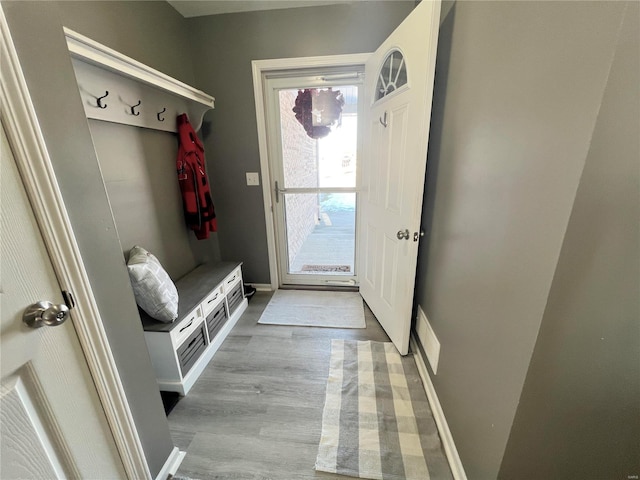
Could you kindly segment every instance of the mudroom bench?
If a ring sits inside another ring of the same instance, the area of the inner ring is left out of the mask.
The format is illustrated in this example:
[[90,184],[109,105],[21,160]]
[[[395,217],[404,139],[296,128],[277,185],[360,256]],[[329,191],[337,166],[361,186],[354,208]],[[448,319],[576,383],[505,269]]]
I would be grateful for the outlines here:
[[142,320],[145,337],[160,390],[175,392],[186,395],[246,308],[248,303],[244,296],[244,289],[241,270],[241,262],[221,262],[201,265],[176,282],[179,298],[178,317],[173,323],[161,323],[143,314]]

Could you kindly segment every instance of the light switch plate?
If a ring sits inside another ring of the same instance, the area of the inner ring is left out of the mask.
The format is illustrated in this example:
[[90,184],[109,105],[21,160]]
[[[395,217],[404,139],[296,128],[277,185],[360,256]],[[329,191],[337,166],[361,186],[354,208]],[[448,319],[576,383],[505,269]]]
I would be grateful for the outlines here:
[[259,178],[259,174],[256,172],[246,172],[246,182],[248,186],[258,186],[260,185]]

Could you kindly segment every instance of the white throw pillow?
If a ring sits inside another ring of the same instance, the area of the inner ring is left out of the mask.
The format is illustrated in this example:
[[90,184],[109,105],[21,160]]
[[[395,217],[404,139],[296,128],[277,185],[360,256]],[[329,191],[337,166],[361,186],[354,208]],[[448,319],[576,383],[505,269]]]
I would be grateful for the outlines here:
[[151,317],[162,322],[172,322],[177,318],[178,306],[178,293],[175,285],[156,257],[140,246],[134,246],[131,250],[127,264],[129,275],[137,304]]

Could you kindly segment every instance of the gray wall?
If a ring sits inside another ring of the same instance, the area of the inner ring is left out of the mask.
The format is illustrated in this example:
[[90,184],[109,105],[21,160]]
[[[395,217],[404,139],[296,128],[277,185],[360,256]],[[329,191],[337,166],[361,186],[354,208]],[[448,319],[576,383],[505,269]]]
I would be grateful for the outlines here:
[[175,134],[94,120],[89,120],[90,128],[122,248],[127,259],[129,251],[136,243],[156,255],[173,280],[177,280],[205,260],[205,252],[199,252],[205,244],[209,249],[209,260],[219,259],[215,237],[199,242],[185,224],[181,197],[175,169],[177,142]]
[[216,96],[216,109],[206,114],[203,130],[213,194],[219,225],[218,234],[221,256],[225,260],[242,260],[246,282],[270,283],[262,188],[246,187],[245,171],[260,172],[260,166],[251,65],[251,61],[260,59],[369,52],[374,50],[412,10],[414,1],[403,2],[366,2],[356,5],[334,5],[319,7],[220,15],[189,19],[188,26],[192,33],[197,87]]
[[640,3],[629,4],[567,230],[547,305],[499,476],[504,479],[627,479],[640,473],[640,300],[640,249],[640,141]]
[[192,67],[184,33],[186,27],[184,20],[165,2],[84,2],[60,4],[56,2],[2,2],[44,136],[99,308],[101,315],[151,471],[154,476],[160,471],[173,446],[147,349],[101,173],[82,105],[62,30],[64,25],[150,65],[190,82]]
[[538,333],[601,102],[625,5],[618,2],[460,2],[444,8],[439,43],[423,219],[428,234],[421,245],[417,277],[417,301],[426,313],[441,344],[440,364],[434,384],[469,478],[490,479],[497,478]]
[[[126,255],[134,244],[139,244],[156,255],[175,281],[200,263],[220,260],[217,236],[214,232],[208,240],[197,241],[193,233],[187,230],[182,213],[182,203],[175,175],[175,161],[177,150],[176,135],[165,132],[129,127],[92,120],[90,126],[123,250]],[[186,20],[165,2],[148,1],[140,2],[106,2],[64,1],[59,3],[64,25],[137,60],[189,84],[194,84],[193,60],[186,30]]]
[[193,85],[194,81],[193,58],[189,53],[189,42],[186,34],[186,20],[164,1],[93,1],[79,0],[57,2],[64,25],[94,40],[104,44],[115,50],[188,84]]

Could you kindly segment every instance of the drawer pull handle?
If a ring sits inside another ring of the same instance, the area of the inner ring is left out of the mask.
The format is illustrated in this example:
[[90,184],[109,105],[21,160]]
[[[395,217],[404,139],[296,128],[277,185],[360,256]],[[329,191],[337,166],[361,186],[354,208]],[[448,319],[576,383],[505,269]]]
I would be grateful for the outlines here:
[[215,297],[214,297],[207,302],[208,303],[210,304],[211,303],[217,299],[218,298],[218,294],[216,294]]
[[233,282],[236,278],[236,275],[234,275],[231,279],[227,281],[228,284]]
[[181,332],[185,330],[190,327],[193,323],[193,319],[191,319],[189,323],[185,326],[179,330]]
[[193,345],[198,339],[197,337],[195,338],[189,343],[188,348],[192,346],[193,346]]

